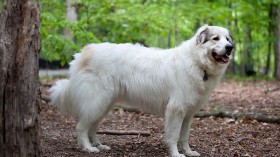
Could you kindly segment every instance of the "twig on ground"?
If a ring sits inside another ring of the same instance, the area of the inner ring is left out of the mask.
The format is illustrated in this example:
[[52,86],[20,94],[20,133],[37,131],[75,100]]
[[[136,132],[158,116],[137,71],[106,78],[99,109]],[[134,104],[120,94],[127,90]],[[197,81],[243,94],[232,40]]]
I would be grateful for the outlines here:
[[104,130],[96,132],[99,134],[115,135],[137,135],[146,136],[150,136],[151,134],[150,132],[146,131],[136,131],[138,130],[125,131],[109,130]]

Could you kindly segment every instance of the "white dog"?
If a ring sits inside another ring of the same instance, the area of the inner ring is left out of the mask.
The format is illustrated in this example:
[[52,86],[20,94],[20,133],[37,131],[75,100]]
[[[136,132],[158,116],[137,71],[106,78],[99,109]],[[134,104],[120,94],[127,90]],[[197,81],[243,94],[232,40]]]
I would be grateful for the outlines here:
[[[101,150],[110,150],[110,147],[101,144],[96,135],[98,124],[109,111],[115,102],[125,102],[144,111],[165,117],[164,139],[170,151],[170,155],[175,157],[196,156],[201,155],[197,152],[191,150],[188,143],[191,124],[193,116],[205,103],[209,98],[214,88],[220,80],[226,69],[231,57],[231,52],[233,48],[233,40],[228,30],[222,27],[205,25],[198,29],[197,33],[190,40],[183,42],[180,46],[170,49],[149,48],[136,44],[114,44],[110,43],[92,44],[85,46],[80,53],[75,55],[75,59],[71,63],[69,80],[59,80],[50,90],[52,103],[56,105],[61,109],[66,112],[79,117],[79,121],[77,127],[78,144],[84,150],[90,152],[98,152]],[[180,154],[177,147],[179,141],[183,149],[184,154]]]

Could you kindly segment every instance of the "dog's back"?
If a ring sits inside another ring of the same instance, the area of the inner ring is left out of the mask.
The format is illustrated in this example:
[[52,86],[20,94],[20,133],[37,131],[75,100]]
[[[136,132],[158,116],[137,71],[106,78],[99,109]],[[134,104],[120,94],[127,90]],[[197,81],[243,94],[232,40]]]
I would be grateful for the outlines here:
[[[84,47],[80,53],[75,55],[75,60],[72,61],[70,65],[70,81],[69,85],[77,87],[76,89],[69,87],[69,95],[71,95],[71,99],[78,96],[75,90],[79,90],[84,83],[86,87],[91,87],[88,92],[92,94],[92,99],[94,99],[96,95],[100,95],[103,90],[112,97],[112,103],[120,101],[125,102],[144,111],[163,116],[165,108],[171,92],[173,84],[176,83],[174,73],[176,73],[172,68],[174,60],[171,56],[173,56],[175,52],[169,52],[161,49],[147,48],[140,45],[126,44],[119,44],[104,43],[100,44],[91,44]],[[98,93],[93,92],[95,89]],[[76,101],[76,97],[72,102]],[[74,106],[73,109],[77,110]]]

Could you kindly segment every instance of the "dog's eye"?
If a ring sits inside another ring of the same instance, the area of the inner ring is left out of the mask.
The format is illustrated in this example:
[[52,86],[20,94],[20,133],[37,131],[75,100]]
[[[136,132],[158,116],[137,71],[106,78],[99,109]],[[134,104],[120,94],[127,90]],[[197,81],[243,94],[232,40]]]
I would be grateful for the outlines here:
[[214,37],[213,40],[218,41],[219,39],[219,37]]
[[230,38],[226,37],[226,40],[229,41],[229,39]]

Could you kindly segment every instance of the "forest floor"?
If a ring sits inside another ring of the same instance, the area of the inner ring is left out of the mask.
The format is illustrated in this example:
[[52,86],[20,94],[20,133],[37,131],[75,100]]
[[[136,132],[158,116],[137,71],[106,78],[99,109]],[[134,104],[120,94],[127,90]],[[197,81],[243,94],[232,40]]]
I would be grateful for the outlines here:
[[[163,119],[152,115],[139,112],[129,112],[118,108],[110,112],[108,116],[101,122],[99,130],[112,130],[127,131],[131,130],[146,131],[150,132],[151,136],[123,135],[109,135],[99,134],[100,141],[113,149],[109,151],[101,151],[99,154],[83,152],[77,147],[76,140],[76,132],[75,128],[77,123],[76,119],[61,113],[55,108],[44,103],[41,104],[41,135],[43,152],[43,156],[50,157],[74,157],[79,156],[88,157],[92,156],[97,157],[150,157],[154,156],[161,157],[168,156],[168,152],[163,140]],[[208,117],[210,118],[194,118],[190,136],[190,145],[192,149],[197,151],[204,157],[242,157],[280,157],[280,124],[265,123],[250,119],[237,119]],[[237,81],[229,79],[225,79],[215,90],[209,102],[202,110],[211,112],[216,111],[224,111],[248,113],[254,113],[266,115],[280,116],[280,82],[272,81]],[[43,87],[43,94],[45,89]]]

